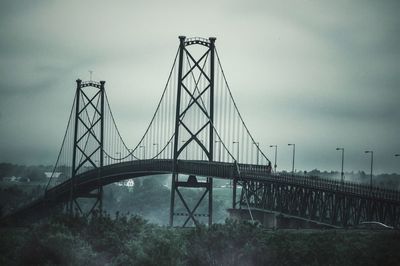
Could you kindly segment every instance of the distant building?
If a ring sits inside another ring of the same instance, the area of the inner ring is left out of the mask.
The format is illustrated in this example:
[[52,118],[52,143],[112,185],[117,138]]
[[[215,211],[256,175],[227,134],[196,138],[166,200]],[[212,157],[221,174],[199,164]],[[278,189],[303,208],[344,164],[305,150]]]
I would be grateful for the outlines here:
[[14,182],[29,182],[31,181],[30,178],[24,177],[20,177],[13,176],[9,177],[5,177],[4,176],[3,181]]
[[60,178],[64,175],[63,174],[62,172],[53,172],[55,173],[51,172],[44,172],[44,176],[45,174],[46,178],[50,178],[49,179],[53,177],[54,178]]
[[135,183],[133,179],[129,179],[127,180],[123,180],[119,182],[114,183],[118,186],[124,186],[129,187],[131,188],[135,186]]
[[126,186],[129,187],[133,187],[135,184],[133,179],[129,179],[128,181],[127,179]]
[[10,177],[3,177],[3,181],[14,182],[16,182],[18,178],[19,177],[12,176]]

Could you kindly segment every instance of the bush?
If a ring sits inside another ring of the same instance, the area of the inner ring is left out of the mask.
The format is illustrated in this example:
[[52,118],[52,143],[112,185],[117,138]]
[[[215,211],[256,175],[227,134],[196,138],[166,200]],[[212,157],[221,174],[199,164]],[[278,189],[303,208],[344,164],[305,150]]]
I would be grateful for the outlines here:
[[31,234],[29,234],[27,239],[21,250],[20,263],[24,265],[95,265],[94,262],[97,254],[93,250],[90,244],[79,235],[74,233],[70,228],[63,224],[55,222],[48,224],[41,224],[34,227]]
[[257,224],[227,220],[225,224],[215,224],[210,227],[201,226],[190,229],[173,229],[149,224],[138,216],[122,216],[117,213],[114,220],[108,215],[95,213],[89,219],[77,216],[73,217],[61,215],[26,229],[1,229],[0,240],[0,265],[170,265],[243,265],[247,266],[260,265],[400,265],[400,233],[396,231],[382,232],[377,231],[313,230],[266,230]]

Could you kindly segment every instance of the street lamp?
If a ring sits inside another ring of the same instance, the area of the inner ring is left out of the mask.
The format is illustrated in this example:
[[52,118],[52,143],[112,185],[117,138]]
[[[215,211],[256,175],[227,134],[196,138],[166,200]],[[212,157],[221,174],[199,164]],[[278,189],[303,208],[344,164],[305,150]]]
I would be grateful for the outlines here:
[[119,155],[119,161],[121,161],[121,152],[116,152],[116,155],[120,154]]
[[259,142],[253,142],[254,146],[255,144],[257,148],[257,157],[256,155],[257,161],[257,166],[259,163]]
[[274,171],[276,174],[277,162],[277,145],[270,145],[269,147],[273,148],[274,146],[275,150],[275,156],[274,167]]
[[342,152],[341,167],[341,181],[343,184],[344,180],[344,173],[343,169],[344,163],[344,148],[338,148],[340,147],[336,148],[337,151],[341,150]]
[[132,154],[133,149],[128,149],[129,152],[131,156],[131,161],[133,161],[133,152]]
[[[201,150],[201,158],[202,162],[204,158],[204,152],[202,148]],[[200,141],[203,145],[203,140],[201,140]]]
[[218,159],[220,163],[221,161],[221,151],[222,141],[220,140],[216,140],[215,143],[219,143],[219,159]]
[[294,174],[294,170],[295,156],[295,144],[288,144],[288,146],[293,146],[293,152],[292,167],[292,174]]
[[237,158],[236,159],[238,164],[239,162],[239,141],[233,141],[233,146],[234,144],[238,144],[237,147],[238,147],[237,150]]
[[145,147],[144,145],[141,145],[139,148],[143,149],[143,159],[145,159],[146,158]]
[[156,146],[156,151],[155,155],[157,155],[158,151],[159,144],[157,143],[153,143],[153,146]]
[[371,155],[371,161],[370,176],[370,187],[372,190],[372,181],[373,165],[373,151],[369,150],[370,151],[365,151],[365,153],[370,153]]
[[[185,150],[185,160],[187,160],[187,148],[189,147],[186,147]],[[185,140],[180,141],[183,143],[184,143],[187,141]]]

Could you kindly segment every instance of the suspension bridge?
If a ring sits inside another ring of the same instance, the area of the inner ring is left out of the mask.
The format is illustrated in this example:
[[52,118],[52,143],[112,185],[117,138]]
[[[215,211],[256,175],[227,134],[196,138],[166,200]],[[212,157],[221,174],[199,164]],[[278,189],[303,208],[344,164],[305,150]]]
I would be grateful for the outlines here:
[[[339,227],[348,227],[366,221],[376,221],[396,227],[400,227],[400,195],[398,191],[345,182],[292,174],[283,174],[272,171],[271,164],[253,137],[245,123],[232,95],[215,46],[216,38],[187,38],[180,35],[178,48],[164,89],[153,116],[142,137],[135,147],[128,147],[117,127],[105,89],[105,81],[76,81],[76,92],[68,122],[53,173],[62,173],[60,178],[51,178],[46,187],[44,195],[3,218],[13,222],[22,221],[30,217],[45,217],[60,209],[71,213],[84,211],[79,200],[87,198],[92,202],[87,212],[102,208],[103,186],[129,178],[166,174],[172,175],[169,222],[170,226],[185,226],[202,223],[213,224],[213,178],[232,180],[232,209],[263,210],[280,213]],[[202,191],[196,205],[190,206],[187,201],[187,194],[181,191]],[[205,213],[199,213],[201,203],[207,205]],[[177,212],[177,203],[182,207]]]

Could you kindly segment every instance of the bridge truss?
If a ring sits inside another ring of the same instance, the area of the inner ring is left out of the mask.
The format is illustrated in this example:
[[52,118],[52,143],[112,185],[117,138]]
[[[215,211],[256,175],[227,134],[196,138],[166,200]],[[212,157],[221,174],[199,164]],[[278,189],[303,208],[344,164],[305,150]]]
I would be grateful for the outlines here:
[[400,227],[400,194],[398,191],[385,189],[352,183],[326,179],[322,179],[318,177],[287,175],[264,175],[244,168],[243,178],[238,183],[243,187],[239,200],[234,201],[234,209],[236,203],[239,208],[265,210],[273,212],[301,218],[334,226],[346,228],[357,225],[361,222],[370,221],[375,221],[396,227]]

